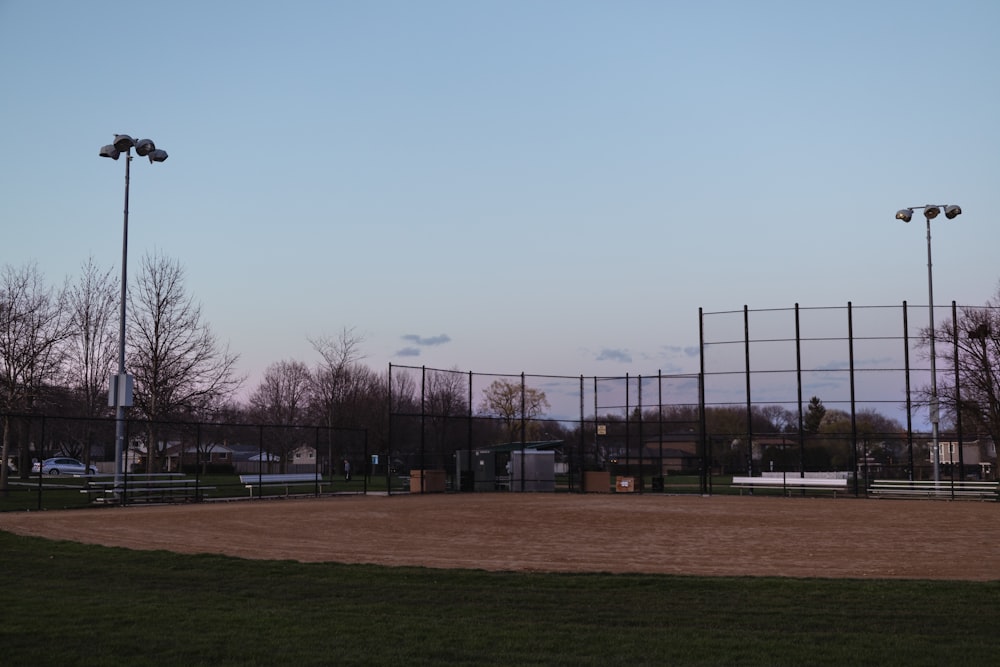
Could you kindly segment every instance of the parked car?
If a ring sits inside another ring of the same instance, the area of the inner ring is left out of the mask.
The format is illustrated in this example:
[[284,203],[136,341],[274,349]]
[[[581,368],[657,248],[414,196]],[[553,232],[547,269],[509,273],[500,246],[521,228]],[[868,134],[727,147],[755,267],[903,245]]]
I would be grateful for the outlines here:
[[65,474],[76,475],[97,474],[98,470],[96,466],[90,464],[89,468],[83,463],[73,458],[61,457],[57,457],[44,460],[41,465],[36,461],[32,467],[32,472],[36,474],[41,470],[44,474],[55,475]]

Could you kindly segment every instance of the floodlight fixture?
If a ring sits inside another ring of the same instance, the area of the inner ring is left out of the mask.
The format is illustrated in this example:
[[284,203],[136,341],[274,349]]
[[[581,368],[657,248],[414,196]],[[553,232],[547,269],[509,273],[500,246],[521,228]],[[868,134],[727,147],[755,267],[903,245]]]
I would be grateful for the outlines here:
[[168,157],[167,152],[161,149],[156,149],[148,152],[148,158],[150,163],[159,162],[164,162]]
[[155,144],[151,139],[141,139],[135,143],[135,149],[138,156],[145,156],[156,149]]
[[135,146],[136,144],[135,140],[128,135],[120,134],[115,136],[113,144],[118,151],[123,152]]
[[114,492],[119,495],[123,490],[123,455],[125,451],[125,407],[132,405],[131,389],[132,377],[127,374],[125,368],[127,281],[127,264],[130,164],[134,147],[137,155],[147,157],[151,163],[165,161],[168,156],[166,151],[157,148],[151,139],[134,140],[131,136],[124,134],[116,134],[112,144],[102,147],[98,155],[116,160],[124,153],[126,158],[125,163],[125,186],[123,227],[121,292],[120,303],[118,373],[112,377],[109,392],[109,405],[112,401],[116,412]]
[[911,221],[914,209],[922,209],[926,220],[928,295],[930,365],[931,383],[931,397],[929,414],[932,430],[932,448],[933,476],[935,481],[939,480],[940,453],[939,446],[939,399],[936,372],[936,364],[934,307],[931,238],[931,220],[935,219],[943,210],[947,219],[953,219],[962,213],[961,207],[957,205],[929,205],[910,207],[897,211],[895,218],[907,223]]

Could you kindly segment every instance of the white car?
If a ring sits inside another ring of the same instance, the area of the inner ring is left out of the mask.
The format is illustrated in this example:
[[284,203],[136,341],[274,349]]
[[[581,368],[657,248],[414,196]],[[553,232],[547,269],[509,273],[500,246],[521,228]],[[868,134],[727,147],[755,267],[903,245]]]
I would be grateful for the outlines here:
[[77,475],[98,474],[98,470],[96,466],[92,465],[88,467],[83,463],[73,458],[61,457],[57,457],[44,460],[41,465],[36,461],[32,467],[32,472],[36,474],[40,472],[51,475],[59,475],[64,474]]

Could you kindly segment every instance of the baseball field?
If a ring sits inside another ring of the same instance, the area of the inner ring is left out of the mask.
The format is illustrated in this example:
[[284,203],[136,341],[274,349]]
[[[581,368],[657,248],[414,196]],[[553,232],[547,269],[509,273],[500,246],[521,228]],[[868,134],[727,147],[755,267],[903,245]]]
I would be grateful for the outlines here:
[[986,502],[906,501],[815,498],[510,493],[358,496],[0,514],[5,621],[0,636],[15,664],[180,664],[762,664],[937,664],[960,659],[968,664],[988,664],[1000,646],[994,630],[1000,612],[1000,506]]

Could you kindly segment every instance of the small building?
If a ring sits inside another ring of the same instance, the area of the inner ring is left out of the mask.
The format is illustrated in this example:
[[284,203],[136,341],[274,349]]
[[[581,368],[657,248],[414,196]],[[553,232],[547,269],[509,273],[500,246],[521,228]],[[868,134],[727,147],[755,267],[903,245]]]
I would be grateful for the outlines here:
[[[461,450],[455,453],[455,488],[464,491],[492,491],[496,490],[529,491],[554,491],[557,450],[564,442],[560,440],[517,442],[502,443],[473,450]],[[545,453],[544,457],[530,458],[528,454]]]
[[173,443],[166,448],[165,453],[168,472],[179,472],[185,467],[203,464],[214,465],[231,465],[233,460],[233,450],[226,445],[218,444],[203,444],[199,450],[193,445],[189,444]]
[[551,450],[524,450],[511,452],[510,469],[510,490],[517,492],[555,492],[555,452]]
[[[969,441],[962,443],[955,441],[946,441],[938,440],[939,461],[940,465],[952,466],[965,465],[964,475],[977,475],[981,479],[990,478],[996,461],[996,450],[991,441]],[[933,443],[928,443],[928,462],[933,463]]]
[[607,461],[609,471],[614,475],[644,475],[664,476],[671,473],[688,473],[698,471],[700,466],[698,435],[688,432],[674,434],[666,434],[662,437],[646,438],[641,447],[636,444],[607,447]]
[[290,458],[290,462],[292,465],[315,466],[317,453],[314,447],[306,445],[302,445],[291,452]]

